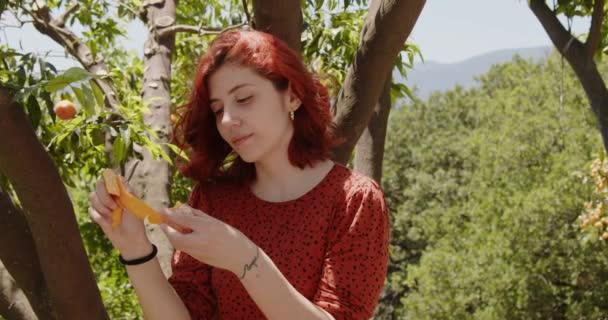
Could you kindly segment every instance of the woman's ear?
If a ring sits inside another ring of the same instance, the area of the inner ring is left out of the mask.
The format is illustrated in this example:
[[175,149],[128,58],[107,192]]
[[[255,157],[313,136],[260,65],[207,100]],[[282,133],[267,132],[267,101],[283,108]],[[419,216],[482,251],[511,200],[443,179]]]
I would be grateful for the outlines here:
[[289,85],[286,93],[288,101],[287,102],[288,111],[295,111],[300,107],[302,103],[301,101],[293,91],[291,87],[291,85]]

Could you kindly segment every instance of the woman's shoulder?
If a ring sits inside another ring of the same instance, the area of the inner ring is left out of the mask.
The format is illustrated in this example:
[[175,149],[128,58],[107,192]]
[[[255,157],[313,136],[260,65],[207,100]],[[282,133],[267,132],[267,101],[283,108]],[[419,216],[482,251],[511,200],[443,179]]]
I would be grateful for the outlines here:
[[333,181],[330,184],[342,190],[346,199],[349,199],[357,195],[369,194],[369,193],[381,195],[383,196],[383,191],[380,185],[373,179],[365,175],[336,162],[334,169],[335,174],[331,177]]
[[378,183],[371,178],[361,173],[340,165],[336,168],[335,176],[340,178],[340,187],[336,189],[338,195],[334,212],[331,220],[332,230],[331,242],[337,243],[342,239],[350,239],[354,241],[352,238],[343,238],[347,234],[366,234],[361,238],[365,238],[370,234],[380,234],[384,235],[389,228],[388,217],[388,209],[383,191]]

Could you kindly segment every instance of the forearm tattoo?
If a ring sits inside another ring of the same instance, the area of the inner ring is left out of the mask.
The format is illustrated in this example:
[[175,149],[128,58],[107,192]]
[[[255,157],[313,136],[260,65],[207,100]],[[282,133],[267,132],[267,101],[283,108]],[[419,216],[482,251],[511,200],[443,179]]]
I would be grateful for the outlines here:
[[250,264],[245,264],[244,267],[243,274],[240,278],[240,279],[244,279],[245,276],[247,271],[250,271],[254,266],[257,267],[259,266],[256,263],[257,260],[259,256],[259,247],[256,246],[256,255],[253,259]]

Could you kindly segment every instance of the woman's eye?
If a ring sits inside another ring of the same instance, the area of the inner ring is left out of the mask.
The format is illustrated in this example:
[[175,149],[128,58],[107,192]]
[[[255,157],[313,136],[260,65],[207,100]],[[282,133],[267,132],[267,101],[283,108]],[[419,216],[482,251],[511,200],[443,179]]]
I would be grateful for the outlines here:
[[213,112],[216,116],[221,114],[223,112],[223,108],[220,108],[214,111]]
[[240,103],[244,103],[248,101],[253,97],[251,96],[249,96],[244,98],[238,99],[237,98],[237,102]]

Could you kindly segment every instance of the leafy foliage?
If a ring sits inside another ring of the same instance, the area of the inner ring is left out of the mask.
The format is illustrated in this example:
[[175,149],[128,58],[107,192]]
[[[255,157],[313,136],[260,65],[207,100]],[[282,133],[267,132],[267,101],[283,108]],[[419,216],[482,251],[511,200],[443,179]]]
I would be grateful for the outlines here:
[[[303,46],[302,55],[307,65],[320,77],[321,81],[328,89],[331,97],[336,97],[342,87],[347,70],[355,56],[360,38],[361,30],[367,11],[367,1],[362,0],[352,1],[340,1],[336,0],[320,1],[309,0],[303,10],[304,20],[304,30],[301,37]],[[406,68],[412,68],[415,55],[422,56],[417,46],[411,43],[405,43],[395,62],[395,67],[405,78],[407,74]],[[408,87],[402,84],[392,84],[391,95],[393,102],[397,99],[407,96],[411,99],[415,99]]]
[[479,87],[467,90],[460,88],[434,95],[425,103],[402,106],[391,115],[385,169],[384,187],[392,210],[393,234],[391,272],[385,295],[400,298],[392,316],[401,319],[602,319],[608,309],[605,293],[608,276],[608,247],[599,241],[585,242],[578,226],[578,217],[593,191],[587,167],[602,146],[593,118],[580,85],[571,71],[562,69],[559,59],[554,55],[547,62],[537,63],[516,58],[513,62],[495,66],[479,80]]
[[[594,0],[558,0],[556,1],[548,1],[547,3],[553,10],[556,15],[565,16],[567,20],[567,28],[569,32],[572,23],[573,19],[579,18],[580,19],[590,19],[593,13],[594,7]],[[599,40],[599,45],[596,52],[595,57],[600,60],[603,58],[603,54],[608,54],[608,15],[604,14],[604,18],[601,24]],[[585,42],[589,34],[582,34],[577,36],[584,42]],[[608,2],[605,2],[603,9],[605,13],[608,9]]]

